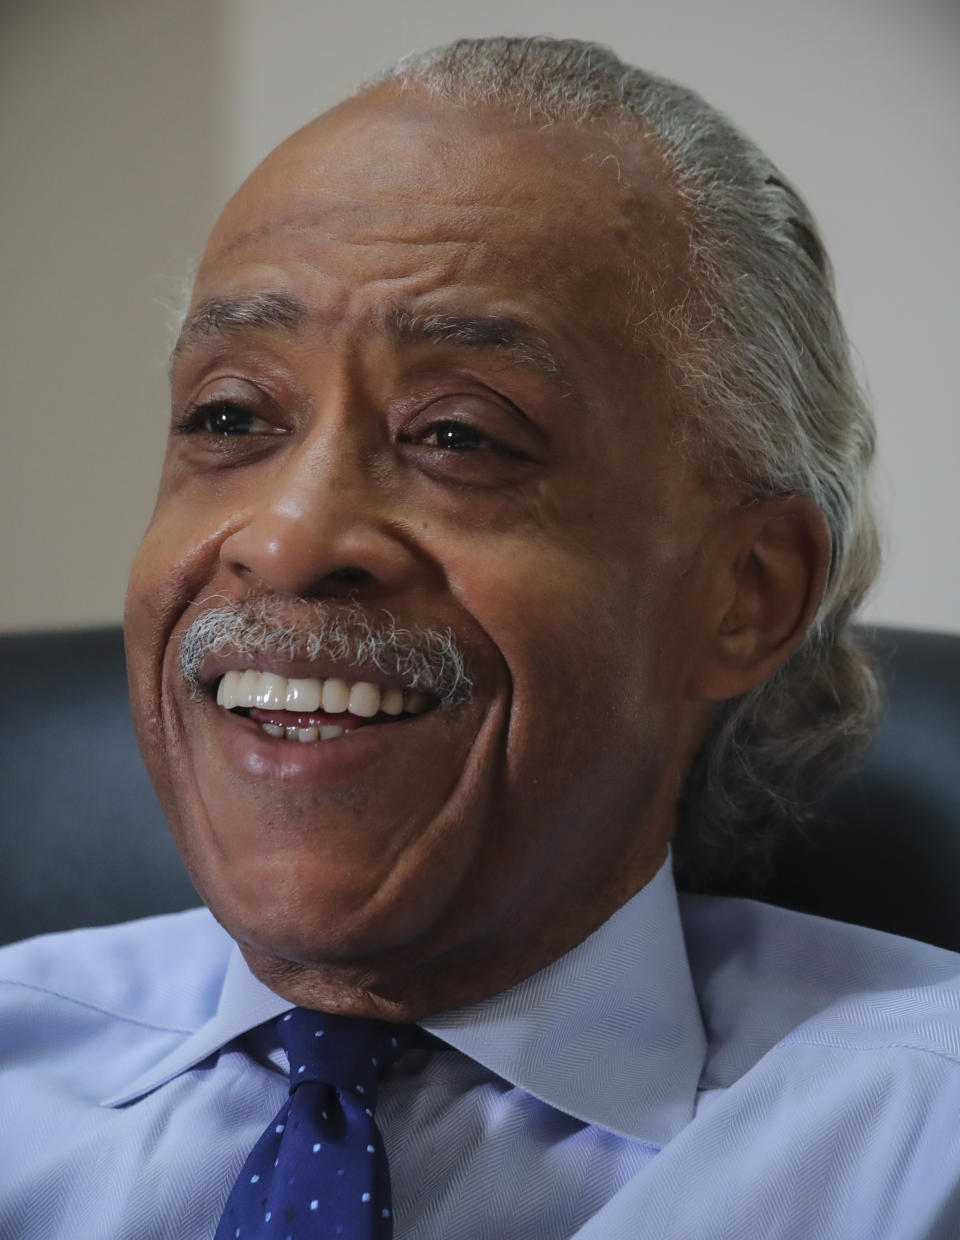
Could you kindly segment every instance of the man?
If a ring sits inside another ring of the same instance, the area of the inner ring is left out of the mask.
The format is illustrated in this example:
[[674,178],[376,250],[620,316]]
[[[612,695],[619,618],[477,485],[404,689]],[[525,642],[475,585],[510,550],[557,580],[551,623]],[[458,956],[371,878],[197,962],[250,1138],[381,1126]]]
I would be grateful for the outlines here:
[[[134,712],[145,759],[207,912],[35,941],[5,953],[9,1149],[0,1237],[380,1235],[403,1237],[951,1237],[960,1226],[958,959],[935,948],[739,901],[675,897],[670,842],[688,870],[748,859],[798,796],[861,742],[874,710],[872,680],[847,624],[874,570],[875,541],[865,498],[873,428],[851,375],[824,254],[806,208],[773,166],[694,95],[577,42],[487,39],[415,57],[284,142],[241,188],[213,229],[172,362],[173,423],[157,508],[132,574],[126,621]],[[340,1055],[386,1029],[395,1047],[362,1086],[312,1075],[283,1027],[285,1021]]]

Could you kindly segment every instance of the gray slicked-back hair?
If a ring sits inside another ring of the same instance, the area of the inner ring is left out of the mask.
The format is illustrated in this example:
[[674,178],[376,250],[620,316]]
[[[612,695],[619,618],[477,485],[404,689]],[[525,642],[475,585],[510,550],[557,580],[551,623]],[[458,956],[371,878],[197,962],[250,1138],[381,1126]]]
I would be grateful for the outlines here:
[[463,106],[513,108],[548,121],[605,122],[619,142],[642,141],[660,155],[688,235],[690,296],[680,305],[658,305],[655,324],[645,320],[637,334],[659,332],[677,393],[678,449],[692,453],[713,476],[737,482],[750,500],[797,493],[809,496],[825,515],[833,542],[830,574],[822,605],[802,645],[773,678],[720,709],[690,772],[681,799],[674,857],[689,881],[700,882],[719,871],[756,865],[783,824],[802,816],[805,805],[862,750],[880,714],[876,676],[849,623],[879,565],[879,545],[867,491],[875,425],[852,370],[848,343],[835,301],[831,269],[814,220],[804,201],[758,148],[691,90],[624,63],[600,44],[544,38],[468,39],[405,58],[381,77]]

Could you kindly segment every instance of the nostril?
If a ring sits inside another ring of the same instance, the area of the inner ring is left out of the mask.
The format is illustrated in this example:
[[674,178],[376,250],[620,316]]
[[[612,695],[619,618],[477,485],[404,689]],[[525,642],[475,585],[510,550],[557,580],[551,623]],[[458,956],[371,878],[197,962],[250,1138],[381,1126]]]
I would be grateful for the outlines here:
[[368,571],[362,568],[348,565],[333,571],[327,575],[329,580],[347,584],[356,584],[370,580],[372,576]]

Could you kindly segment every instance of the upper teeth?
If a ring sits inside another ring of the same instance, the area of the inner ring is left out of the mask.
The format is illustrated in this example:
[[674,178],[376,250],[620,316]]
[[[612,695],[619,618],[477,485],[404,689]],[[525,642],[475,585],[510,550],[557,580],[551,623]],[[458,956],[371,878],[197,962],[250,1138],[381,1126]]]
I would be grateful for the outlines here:
[[378,685],[368,682],[349,683],[335,677],[323,681],[313,678],[289,678],[272,673],[248,669],[228,671],[220,680],[217,692],[217,703],[226,709],[259,707],[290,711],[300,714],[339,713],[346,711],[356,716],[370,718],[380,712],[392,715],[423,712],[427,704],[424,694],[415,690],[404,691],[398,688],[383,689]]

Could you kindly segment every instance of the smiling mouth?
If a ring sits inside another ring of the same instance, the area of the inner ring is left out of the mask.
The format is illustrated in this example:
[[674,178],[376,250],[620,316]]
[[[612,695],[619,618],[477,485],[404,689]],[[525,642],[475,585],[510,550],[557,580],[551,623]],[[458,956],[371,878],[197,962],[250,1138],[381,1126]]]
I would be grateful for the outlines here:
[[217,684],[216,703],[227,712],[253,719],[268,736],[280,740],[308,743],[337,740],[362,727],[374,724],[387,724],[426,713],[436,705],[435,701],[420,691],[399,686],[383,686],[367,681],[348,682],[342,679],[290,678],[274,673],[248,668],[226,671]]

